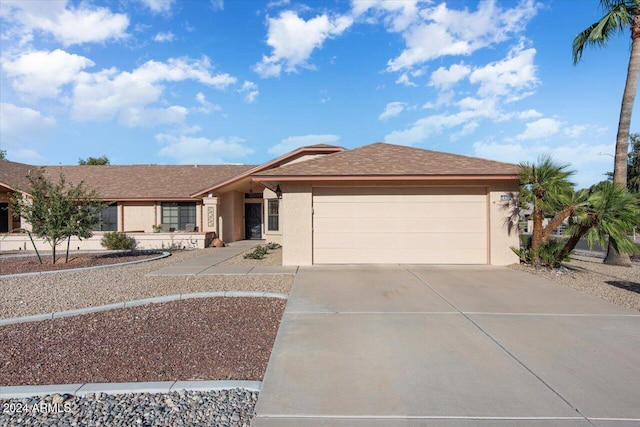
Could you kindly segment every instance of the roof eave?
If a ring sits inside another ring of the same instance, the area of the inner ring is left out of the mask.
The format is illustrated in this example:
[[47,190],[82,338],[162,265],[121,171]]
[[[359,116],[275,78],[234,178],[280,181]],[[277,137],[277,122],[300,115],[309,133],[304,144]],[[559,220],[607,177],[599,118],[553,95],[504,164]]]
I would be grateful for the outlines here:
[[253,174],[269,168],[276,164],[283,162],[289,158],[294,157],[305,152],[311,152],[320,154],[324,153],[328,154],[336,152],[345,151],[345,149],[341,147],[301,147],[297,149],[261,165],[259,165],[251,169],[226,180],[220,182],[210,187],[191,194],[190,197],[200,197],[215,190],[244,178],[249,177]]
[[274,182],[272,181],[285,182],[316,181],[343,181],[347,180],[352,181],[431,181],[454,180],[463,180],[467,181],[474,180],[519,180],[518,174],[477,174],[475,175],[298,175],[294,176],[278,175],[265,175],[253,176],[252,179],[257,182]]

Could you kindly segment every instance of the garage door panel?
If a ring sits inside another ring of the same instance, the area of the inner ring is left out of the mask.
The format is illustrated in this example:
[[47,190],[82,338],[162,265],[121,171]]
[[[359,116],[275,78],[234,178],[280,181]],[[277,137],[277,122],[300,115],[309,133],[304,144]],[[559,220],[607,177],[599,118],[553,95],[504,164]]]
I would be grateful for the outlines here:
[[423,250],[430,248],[441,250],[465,248],[482,249],[486,247],[486,234],[481,232],[460,234],[440,233],[415,233],[409,234],[387,233],[378,233],[372,234],[347,232],[331,233],[318,233],[315,238],[314,245],[316,249],[361,249],[375,247],[386,247],[396,249],[405,249],[406,251]]
[[[407,218],[367,218],[363,217],[359,218],[320,218],[314,217],[314,227],[318,230],[330,230],[335,233],[343,233],[347,232],[366,233],[370,232],[377,233],[406,233],[409,228],[412,233],[430,233],[456,229],[460,232],[475,232],[478,230],[484,230],[486,223],[486,218],[479,216],[480,217],[464,218],[454,217],[430,219],[422,219],[418,221],[413,221],[409,227],[407,224]],[[322,231],[316,233],[316,236],[325,232]]]
[[347,187],[314,187],[314,196],[329,197],[335,197],[340,198],[345,196],[354,197],[364,197],[374,195],[389,195],[393,197],[407,195],[413,195],[422,197],[426,196],[435,195],[445,196],[449,197],[457,195],[475,195],[486,196],[486,189],[483,187],[450,187],[445,186],[441,187]]
[[361,264],[372,264],[371,259],[379,259],[377,263],[386,264],[423,264],[427,258],[429,263],[434,264],[486,264],[486,255],[479,253],[477,249],[462,249],[449,250],[427,249],[420,251],[416,251],[409,253],[400,253],[396,250],[391,248],[367,248],[358,250],[355,254],[352,250],[346,249],[317,249],[314,255],[316,258],[321,259],[323,264],[346,264],[345,260],[348,259],[348,263]]
[[323,200],[316,201],[314,205],[314,218],[391,218],[391,217],[412,219],[419,218],[474,217],[486,217],[485,199],[479,202],[437,203],[433,202],[429,203],[415,201],[411,203],[393,202],[359,203],[354,201],[347,203],[328,203]]
[[487,264],[487,204],[486,187],[450,187],[408,188],[346,187],[342,188],[313,188],[313,231],[314,263],[416,263]]

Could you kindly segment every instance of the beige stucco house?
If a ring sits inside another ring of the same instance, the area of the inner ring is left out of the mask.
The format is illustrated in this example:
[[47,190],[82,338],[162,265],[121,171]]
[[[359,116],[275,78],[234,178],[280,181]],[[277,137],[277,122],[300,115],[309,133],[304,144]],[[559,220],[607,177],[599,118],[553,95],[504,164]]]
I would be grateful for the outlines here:
[[[512,201],[519,189],[517,165],[403,146],[376,143],[350,150],[328,145],[304,147],[261,165],[160,166],[156,165],[110,166],[47,166],[46,173],[53,177],[62,172],[70,182],[84,181],[88,187],[95,188],[110,205],[102,214],[101,232],[115,230],[131,233],[144,246],[157,248],[159,239],[183,238],[198,242],[199,248],[208,245],[214,233],[227,242],[248,239],[262,239],[283,244],[283,265],[366,263],[510,264],[518,260],[509,247],[518,245],[517,220],[512,222]],[[27,226],[6,211],[8,196],[15,191],[28,192],[28,183],[24,177],[33,166],[4,161],[0,165],[0,233]],[[0,250],[16,249],[7,243],[13,239],[26,239],[21,234],[0,236]],[[163,233],[152,233],[154,226],[161,226]]]

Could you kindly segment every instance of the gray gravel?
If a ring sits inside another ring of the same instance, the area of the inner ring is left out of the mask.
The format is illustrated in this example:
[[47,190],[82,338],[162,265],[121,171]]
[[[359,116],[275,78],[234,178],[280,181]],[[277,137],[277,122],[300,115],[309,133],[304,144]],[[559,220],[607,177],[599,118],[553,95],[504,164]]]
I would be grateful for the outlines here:
[[23,399],[1,399],[0,426],[47,426],[70,425],[113,426],[215,426],[225,427],[249,426],[259,393],[241,389],[234,389],[225,391],[201,392],[179,391],[166,394],[151,394],[147,393],[122,395],[92,394],[82,397],[53,395]]
[[553,270],[542,268],[537,269],[530,266],[518,264],[510,265],[511,268],[544,277],[559,284],[573,288],[617,305],[640,311],[640,267],[637,263],[630,267],[624,267],[605,265],[600,257],[573,255],[571,261],[563,264],[562,268]]
[[173,294],[212,291],[248,291],[288,293],[293,282],[294,275],[197,276],[144,276],[150,272],[204,254],[205,250],[175,252],[168,258],[141,264],[80,272],[54,274],[34,277],[6,278],[0,279],[0,318],[10,318],[90,307]]

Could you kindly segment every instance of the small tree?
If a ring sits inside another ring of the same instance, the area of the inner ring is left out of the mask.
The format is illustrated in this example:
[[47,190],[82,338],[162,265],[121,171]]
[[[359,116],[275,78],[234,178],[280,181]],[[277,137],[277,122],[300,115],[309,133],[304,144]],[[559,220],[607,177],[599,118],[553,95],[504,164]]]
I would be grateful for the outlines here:
[[0,150],[0,160],[5,160],[6,158],[6,150]]
[[78,164],[81,165],[109,165],[110,161],[106,155],[104,155],[96,158],[92,157],[88,157],[85,161],[85,159],[79,159]]
[[100,202],[96,192],[85,189],[82,182],[76,185],[67,184],[65,177],[61,174],[57,183],[53,183],[45,177],[43,169],[38,169],[27,176],[31,187],[30,197],[22,194],[15,195],[12,199],[12,209],[26,220],[32,227],[33,234],[46,240],[52,248],[52,264],[56,263],[56,248],[59,243],[74,236],[81,238],[89,238],[92,234],[92,228],[98,221],[98,212],[104,207],[104,203]]

